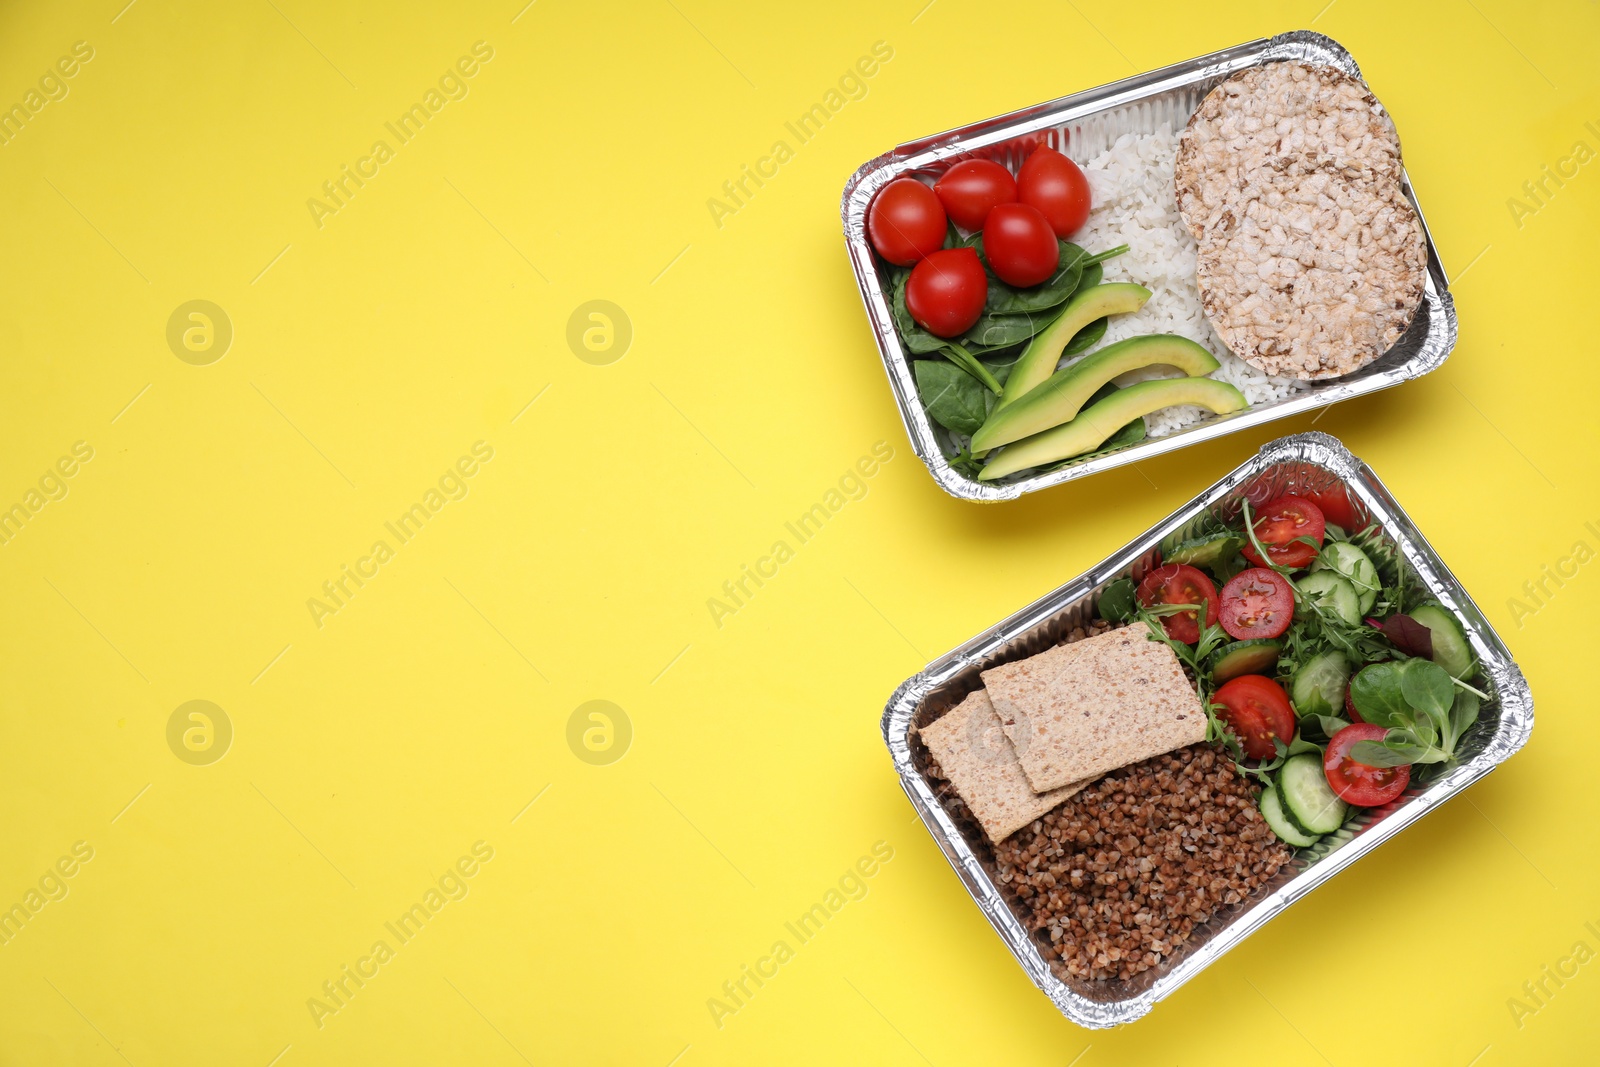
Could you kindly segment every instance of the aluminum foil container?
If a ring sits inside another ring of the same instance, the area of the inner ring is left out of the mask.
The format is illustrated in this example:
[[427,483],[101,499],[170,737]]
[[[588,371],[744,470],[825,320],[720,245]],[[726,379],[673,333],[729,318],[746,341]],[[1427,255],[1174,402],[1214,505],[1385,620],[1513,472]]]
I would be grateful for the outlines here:
[[950,448],[948,433],[928,418],[917,392],[910,354],[903,350],[893,324],[890,300],[865,233],[866,210],[880,187],[907,175],[935,179],[956,162],[976,156],[992,158],[1015,169],[1041,135],[1082,165],[1125,133],[1152,132],[1165,123],[1180,131],[1211,88],[1241,69],[1271,61],[1298,60],[1333,66],[1359,78],[1359,68],[1348,52],[1331,38],[1309,31],[1296,31],[1245,44],[902,145],[860,167],[844,188],[841,209],[848,252],[897,404],[913,448],[941,487],[957,498],[981,501],[1006,500],[1276,419],[1306,412],[1420,377],[1443,364],[1456,343],[1457,318],[1446,275],[1407,176],[1402,172],[1403,188],[1422,221],[1429,259],[1424,298],[1411,327],[1388,352],[1352,375],[1308,384],[1309,389],[1280,400],[1255,404],[1241,412],[1207,418],[1164,437],[1152,439],[1049,472],[996,483],[980,482],[953,469],[945,452]]
[[[1205,492],[1097,566],[938,659],[897,688],[885,708],[880,727],[901,782],[913,806],[977,904],[1029,976],[1068,1019],[1084,1027],[1103,1028],[1134,1021],[1223,954],[1303,896],[1492,770],[1526,743],[1534,722],[1531,696],[1525,678],[1489,622],[1375,474],[1330,435],[1309,433],[1278,439]],[[1431,777],[1416,774],[1408,791],[1387,807],[1357,810],[1340,830],[1303,850],[1253,897],[1218,913],[1160,965],[1126,982],[1065,981],[1052,970],[1025,922],[1026,909],[996,882],[991,848],[978,826],[958,823],[939,801],[925,773],[930,759],[917,731],[982,686],[980,671],[1043,651],[1094,619],[1099,595],[1109,582],[1127,575],[1138,581],[1168,547],[1237,519],[1243,498],[1257,506],[1281,494],[1325,489],[1341,481],[1364,521],[1378,522],[1407,570],[1408,587],[1421,588],[1456,614],[1481,665],[1485,700],[1479,719],[1458,747],[1459,761]]]

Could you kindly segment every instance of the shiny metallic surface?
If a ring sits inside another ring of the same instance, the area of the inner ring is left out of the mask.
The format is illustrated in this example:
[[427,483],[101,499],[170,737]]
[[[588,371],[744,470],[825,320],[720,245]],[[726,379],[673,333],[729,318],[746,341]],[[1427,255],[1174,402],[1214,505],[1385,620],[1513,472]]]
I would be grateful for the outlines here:
[[[1131,1022],[1304,895],[1492,770],[1527,743],[1533,724],[1532,698],[1524,677],[1492,626],[1375,474],[1331,436],[1311,433],[1277,439],[1205,492],[1094,568],[929,664],[893,692],[880,724],[896,771],[911,803],[985,916],[1029,976],[1068,1019],[1084,1027],[1101,1028]],[[1067,982],[1054,973],[1025,925],[1025,911],[995,883],[990,847],[976,827],[961,827],[941,804],[924,772],[928,757],[916,731],[982,685],[979,671],[1042,651],[1093,618],[1099,593],[1110,582],[1125,575],[1137,579],[1160,559],[1164,548],[1238,518],[1244,498],[1257,505],[1283,493],[1323,489],[1335,481],[1343,483],[1364,520],[1379,523],[1411,582],[1458,617],[1482,668],[1479,684],[1490,697],[1460,746],[1458,762],[1413,785],[1399,800],[1381,809],[1358,810],[1340,830],[1303,850],[1256,896],[1217,914],[1162,964],[1126,983]],[[1396,887],[1398,907],[1404,887]]]
[[1328,37],[1309,31],[1297,31],[1255,41],[903,145],[859,167],[844,189],[841,210],[848,253],[900,413],[913,447],[943,490],[959,498],[985,502],[1007,500],[1259,424],[1316,409],[1415,379],[1441,366],[1457,342],[1457,318],[1447,279],[1408,178],[1402,173],[1404,191],[1422,219],[1428,254],[1428,269],[1423,302],[1410,328],[1387,353],[1362,369],[1341,379],[1309,383],[1306,391],[1226,416],[1212,416],[1167,436],[1152,439],[1054,471],[993,483],[980,482],[953,469],[946,454],[946,432],[928,419],[917,392],[911,357],[900,345],[884,285],[865,234],[866,210],[878,189],[907,174],[934,179],[959,160],[978,154],[1016,167],[1034,142],[1021,139],[1044,135],[1081,163],[1126,133],[1152,131],[1165,122],[1180,130],[1211,87],[1240,70],[1264,62],[1299,60],[1337,67],[1359,78],[1359,68],[1346,50]]

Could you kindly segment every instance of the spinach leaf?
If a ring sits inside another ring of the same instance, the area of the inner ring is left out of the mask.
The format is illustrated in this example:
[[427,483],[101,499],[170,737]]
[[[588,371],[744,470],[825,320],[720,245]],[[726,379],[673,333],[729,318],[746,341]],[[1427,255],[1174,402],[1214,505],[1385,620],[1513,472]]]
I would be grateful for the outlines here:
[[1413,718],[1413,713],[1402,692],[1401,669],[1403,663],[1415,662],[1410,660],[1369,665],[1356,674],[1351,684],[1351,697],[1362,718],[1367,722],[1391,728],[1409,725]]
[[999,313],[986,309],[974,325],[959,340],[969,348],[995,349],[1010,346],[1029,339],[1044,329],[1057,315],[1059,309],[1047,309],[1035,312]]
[[1104,317],[1093,321],[1078,331],[1063,349],[1063,356],[1072,356],[1085,352],[1091,348],[1103,338],[1107,330],[1108,318]]
[[1087,265],[1083,270],[1078,285],[1078,289],[1085,289],[1101,283],[1103,278],[1103,267],[1097,262]]
[[1059,239],[1059,262],[1056,272],[1044,282],[1025,288],[1016,288],[998,278],[989,265],[980,232],[970,236],[962,243],[978,252],[988,277],[986,310],[992,313],[1003,314],[1049,310],[1066,302],[1081,286],[1081,274],[1090,258],[1089,253],[1079,246]]
[[1400,662],[1399,669],[1402,695],[1411,708],[1426,715],[1442,734],[1448,730],[1455,689],[1449,673],[1430,660],[1411,659]]
[[1103,619],[1110,622],[1125,622],[1133,619],[1136,609],[1135,596],[1136,590],[1133,581],[1129,578],[1124,577],[1115,580],[1108,584],[1098,600],[1098,612]]
[[930,418],[947,429],[971,436],[982,424],[985,417],[985,387],[964,370],[952,363],[942,360],[927,359],[915,361],[914,368],[919,394]]
[[1456,692],[1450,715],[1449,727],[1445,735],[1445,747],[1453,753],[1461,738],[1476,721],[1481,707],[1479,699],[1475,694],[1463,690]]
[[1394,767],[1426,762],[1437,762],[1426,758],[1438,750],[1429,747],[1410,743],[1406,741],[1373,741],[1359,741],[1350,748],[1349,757],[1355,761],[1373,767]]

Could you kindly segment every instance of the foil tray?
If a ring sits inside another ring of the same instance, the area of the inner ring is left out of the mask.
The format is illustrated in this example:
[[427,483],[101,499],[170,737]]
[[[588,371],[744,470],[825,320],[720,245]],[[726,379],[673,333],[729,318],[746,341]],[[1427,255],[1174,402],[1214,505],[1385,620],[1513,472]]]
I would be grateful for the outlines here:
[[[1526,744],[1533,726],[1532,698],[1523,675],[1494,629],[1375,474],[1330,435],[1308,433],[1278,439],[1181,509],[1084,574],[942,656],[896,689],[882,714],[881,729],[899,779],[912,804],[979,907],[1031,979],[1069,1020],[1085,1028],[1106,1028],[1135,1020],[1287,907],[1493,769]],[[1065,981],[1054,973],[1026,926],[1024,907],[995,883],[991,849],[979,827],[959,824],[941,804],[925,774],[929,756],[917,732],[982,685],[980,671],[1041,652],[1093,619],[1100,592],[1112,581],[1127,575],[1137,580],[1160,560],[1163,549],[1237,519],[1244,498],[1256,506],[1284,493],[1325,489],[1342,481],[1363,522],[1379,523],[1408,577],[1457,616],[1482,667],[1481,682],[1490,698],[1458,748],[1459,762],[1412,786],[1390,806],[1357,810],[1341,829],[1303,850],[1252,898],[1218,913],[1169,958],[1128,982]]]
[[1402,172],[1403,189],[1422,222],[1428,261],[1424,297],[1412,325],[1388,352],[1352,375],[1309,384],[1307,390],[1279,400],[1254,404],[1239,413],[1209,417],[1164,437],[1147,440],[1052,471],[993,483],[980,482],[953,469],[946,454],[948,434],[928,418],[917,392],[910,354],[903,350],[893,324],[890,300],[865,232],[866,211],[877,190],[903,175],[935,179],[956,162],[977,156],[998,160],[1014,170],[1041,136],[1081,164],[1108,147],[1117,137],[1133,132],[1152,132],[1165,123],[1181,130],[1210,89],[1241,69],[1271,61],[1298,60],[1335,67],[1359,78],[1360,72],[1352,56],[1334,40],[1310,31],[1296,31],[1245,44],[902,145],[860,167],[844,188],[841,209],[847,250],[887,374],[912,446],[943,490],[958,498],[985,502],[1006,500],[1274,420],[1310,411],[1418,378],[1443,364],[1457,341],[1457,318],[1446,275],[1407,176]]

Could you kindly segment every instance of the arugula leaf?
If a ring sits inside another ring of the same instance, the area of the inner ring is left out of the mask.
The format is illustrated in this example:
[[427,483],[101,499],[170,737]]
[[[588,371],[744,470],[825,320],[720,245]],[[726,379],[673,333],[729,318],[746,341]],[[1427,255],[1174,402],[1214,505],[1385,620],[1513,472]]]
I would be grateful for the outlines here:
[[983,424],[986,414],[984,397],[987,390],[968,372],[946,360],[915,360],[913,367],[921,400],[930,418],[947,429],[970,436]]

